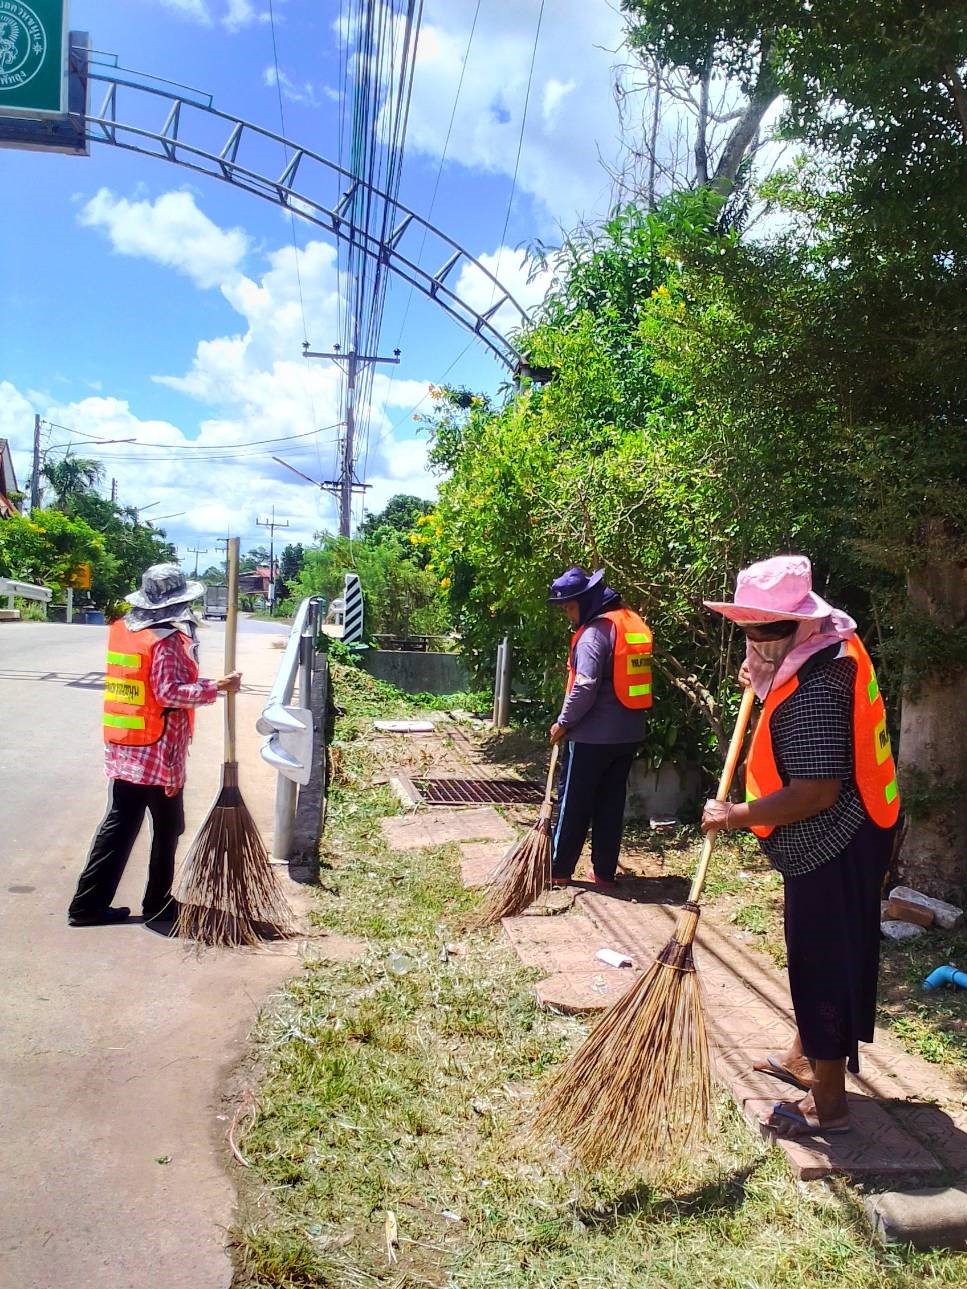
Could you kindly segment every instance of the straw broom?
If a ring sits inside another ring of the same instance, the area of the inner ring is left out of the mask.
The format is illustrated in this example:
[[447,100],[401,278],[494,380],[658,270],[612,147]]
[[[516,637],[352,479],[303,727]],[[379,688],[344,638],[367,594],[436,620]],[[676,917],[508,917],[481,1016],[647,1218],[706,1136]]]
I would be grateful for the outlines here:
[[[292,914],[280,889],[261,836],[239,790],[236,751],[236,695],[229,691],[225,696],[224,758],[220,791],[187,856],[178,893],[179,909],[177,935],[209,945],[254,945],[267,938],[284,936],[292,932]],[[224,663],[225,675],[233,673],[236,663],[237,607],[239,538],[228,541],[228,598]]]
[[536,823],[505,855],[490,881],[488,895],[480,911],[471,918],[470,926],[475,929],[498,924],[502,918],[516,915],[532,904],[551,884],[552,846],[551,838],[552,788],[560,748],[556,743],[552,750],[543,803]]
[[[698,980],[691,953],[700,914],[699,903],[715,839],[712,831],[706,836],[696,875],[674,933],[648,971],[602,1017],[582,1045],[553,1080],[539,1109],[533,1132],[537,1136],[555,1135],[591,1170],[604,1165],[626,1170],[664,1155],[677,1155],[709,1134],[713,1104],[709,1054]],[[715,799],[727,799],[755,696],[750,688],[745,691]]]

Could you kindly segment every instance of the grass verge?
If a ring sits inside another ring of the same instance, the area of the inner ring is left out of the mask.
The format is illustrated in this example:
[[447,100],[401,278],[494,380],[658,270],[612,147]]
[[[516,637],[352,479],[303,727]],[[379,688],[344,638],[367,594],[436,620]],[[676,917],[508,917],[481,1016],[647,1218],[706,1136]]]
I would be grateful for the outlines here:
[[[727,1111],[712,1151],[672,1172],[643,1181],[568,1173],[557,1155],[526,1140],[526,1126],[540,1078],[582,1037],[583,1023],[542,1013],[534,1006],[533,974],[521,966],[498,932],[461,938],[454,929],[473,900],[459,885],[454,854],[446,849],[399,854],[383,845],[378,820],[399,808],[369,747],[367,720],[345,701],[346,677],[336,668],[336,698],[355,715],[338,721],[339,776],[330,801],[318,916],[323,926],[367,942],[362,960],[342,965],[311,964],[260,1024],[257,1039],[262,1076],[258,1119],[242,1145],[254,1173],[246,1220],[236,1234],[239,1289],[293,1289],[297,1286],[431,1286],[435,1289],[579,1289],[786,1289],[963,1284],[958,1258],[876,1249],[848,1188],[800,1187],[789,1178],[778,1152],[767,1150]],[[384,706],[368,691],[382,714],[401,715],[408,705],[396,695]]]

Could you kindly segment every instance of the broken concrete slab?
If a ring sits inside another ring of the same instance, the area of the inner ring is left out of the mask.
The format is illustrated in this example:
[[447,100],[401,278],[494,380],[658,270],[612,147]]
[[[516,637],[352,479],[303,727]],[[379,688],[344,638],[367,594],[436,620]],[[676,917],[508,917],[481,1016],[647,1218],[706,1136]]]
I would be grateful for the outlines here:
[[391,848],[398,850],[427,848],[468,841],[487,840],[509,844],[515,840],[515,832],[491,806],[472,809],[386,818],[381,821],[381,830],[386,841]]
[[881,933],[887,938],[894,941],[901,941],[916,938],[925,934],[925,927],[909,922],[893,920],[883,920],[880,925]]
[[539,1006],[546,1010],[553,1010],[572,1015],[587,1014],[603,1010],[616,1003],[635,982],[636,976],[626,970],[602,967],[599,971],[571,971],[557,972],[541,981],[535,988]]
[[865,1202],[866,1211],[877,1238],[884,1244],[910,1244],[920,1250],[938,1249],[967,1250],[967,1190],[947,1187],[886,1192],[868,1197]]

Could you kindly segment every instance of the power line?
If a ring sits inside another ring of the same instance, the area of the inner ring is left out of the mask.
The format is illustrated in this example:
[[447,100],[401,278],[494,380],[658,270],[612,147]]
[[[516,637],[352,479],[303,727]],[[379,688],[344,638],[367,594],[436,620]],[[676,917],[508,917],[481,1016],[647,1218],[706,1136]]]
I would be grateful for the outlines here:
[[[528,111],[535,65],[546,0],[541,0],[531,57],[523,109],[511,189],[503,229],[497,251],[497,261],[494,267],[494,277],[500,271],[500,257],[507,235],[513,203],[515,197],[525,129]],[[497,288],[495,283],[491,298],[492,305]]]

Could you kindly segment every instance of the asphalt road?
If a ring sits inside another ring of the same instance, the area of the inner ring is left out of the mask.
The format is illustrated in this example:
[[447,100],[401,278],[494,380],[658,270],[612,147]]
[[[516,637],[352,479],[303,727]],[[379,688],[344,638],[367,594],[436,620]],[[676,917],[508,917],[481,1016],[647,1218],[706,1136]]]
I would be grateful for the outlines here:
[[[223,1239],[232,1219],[234,1191],[223,1168],[226,1109],[219,1098],[225,1075],[244,1052],[244,1040],[262,1000],[299,965],[293,944],[256,952],[209,951],[200,955],[136,922],[114,927],[68,928],[66,910],[92,834],[105,808],[100,716],[106,628],[6,622],[0,626],[0,1028],[4,1035],[0,1071],[0,1286],[24,1289],[221,1289],[231,1281]],[[254,723],[282,657],[273,640],[286,631],[260,622],[243,627],[237,648],[244,689],[238,703],[241,790],[269,843],[275,775],[260,759]],[[187,846],[217,792],[221,759],[221,704],[199,712],[186,792]],[[117,900],[139,910],[148,852],[144,835],[132,858]],[[202,674],[220,675],[224,628],[214,623],[203,627]]]

